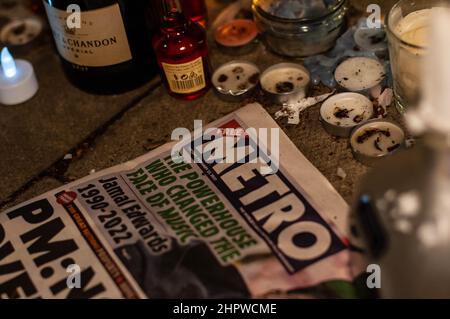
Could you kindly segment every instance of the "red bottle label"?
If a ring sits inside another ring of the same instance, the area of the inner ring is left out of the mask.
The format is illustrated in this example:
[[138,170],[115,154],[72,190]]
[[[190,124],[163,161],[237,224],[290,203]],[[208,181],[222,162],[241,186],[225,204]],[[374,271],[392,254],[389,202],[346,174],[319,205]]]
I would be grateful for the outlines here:
[[206,87],[205,75],[203,62],[202,57],[198,57],[198,58],[189,62],[180,64],[176,64],[162,63],[162,67],[164,71],[171,91],[175,93],[182,94],[187,94],[196,92],[201,90]]

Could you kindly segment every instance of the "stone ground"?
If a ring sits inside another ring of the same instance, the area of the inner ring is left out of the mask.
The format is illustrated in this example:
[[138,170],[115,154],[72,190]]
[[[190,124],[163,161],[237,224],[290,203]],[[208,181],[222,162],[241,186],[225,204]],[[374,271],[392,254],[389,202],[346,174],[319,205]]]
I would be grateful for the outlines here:
[[[16,57],[27,59],[33,63],[41,86],[37,96],[22,105],[0,108],[0,175],[2,179],[0,186],[0,209],[5,209],[47,191],[87,175],[92,170],[98,171],[133,159],[169,141],[172,130],[178,127],[193,127],[194,119],[201,119],[205,122],[211,122],[237,109],[246,103],[227,103],[219,100],[212,91],[202,98],[193,102],[179,102],[168,96],[158,78],[137,90],[117,96],[98,96],[85,93],[71,86],[64,76],[52,43],[51,36],[47,33],[27,47],[12,49]],[[368,169],[354,160],[348,145],[348,140],[331,137],[323,129],[319,121],[319,104],[301,114],[301,123],[296,126],[288,126],[283,119],[278,123],[304,155],[324,174],[347,201],[351,201],[359,181]],[[237,58],[253,61],[262,69],[284,59],[268,52],[261,43],[257,50],[248,55]],[[225,56],[211,43],[211,58],[214,67],[237,57]],[[209,14],[211,21],[225,5],[226,1],[208,0]],[[274,114],[278,109],[259,96],[255,99],[265,106],[269,113]],[[337,170],[340,166],[348,175],[343,180],[337,176]],[[65,154],[72,154],[72,160],[64,160]],[[364,8],[359,1],[354,0],[359,8]],[[321,92],[324,88],[314,88],[315,92]],[[391,107],[390,113],[397,112]],[[353,13],[358,14],[354,8]]]

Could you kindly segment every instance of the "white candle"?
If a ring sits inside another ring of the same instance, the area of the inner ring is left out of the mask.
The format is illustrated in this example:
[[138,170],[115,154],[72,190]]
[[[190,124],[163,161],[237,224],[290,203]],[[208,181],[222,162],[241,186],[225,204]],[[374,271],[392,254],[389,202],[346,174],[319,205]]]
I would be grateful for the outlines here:
[[399,126],[391,122],[379,120],[374,120],[362,125],[356,129],[352,134],[350,141],[351,146],[356,158],[365,162],[382,158],[394,152],[404,145],[405,139],[405,133]]
[[19,19],[15,19],[10,22],[3,27],[0,31],[0,41],[10,46],[25,45],[29,43],[35,39],[41,34],[43,26],[41,20],[32,16],[31,18]]
[[388,49],[387,39],[386,34],[384,28],[377,28],[359,27],[355,32],[354,36],[354,40],[357,46],[362,50],[376,53],[378,57],[383,57],[386,53]]
[[270,68],[265,71],[261,79],[261,84],[264,89],[268,92],[276,94],[282,94],[291,93],[295,91],[304,90],[310,81],[310,76],[308,71],[303,67],[299,65],[291,63],[281,63]]
[[292,63],[280,63],[270,67],[264,71],[261,77],[261,86],[266,95],[274,101],[281,104],[288,103],[296,103],[306,97],[306,92],[310,82],[310,75],[308,70],[304,67],[298,64]]
[[374,88],[382,84],[385,78],[386,74],[384,66],[376,59],[363,57],[354,57],[346,60],[337,67],[335,71],[335,80],[341,87],[349,91],[356,92],[363,92]]
[[0,104],[9,105],[13,105],[22,103],[28,100],[34,96],[38,90],[38,83],[32,65],[28,62],[24,60],[14,60],[6,47],[1,52],[0,57],[1,67],[0,74]]
[[212,82],[219,96],[225,99],[241,99],[247,96],[247,93],[251,92],[257,85],[259,83],[260,71],[257,66],[252,63],[244,61],[232,61],[221,66],[215,71],[212,78]]
[[320,110],[321,118],[325,128],[330,134],[345,137],[349,136],[353,128],[369,120],[373,115],[373,104],[368,98],[363,95],[356,93],[341,93],[330,98],[323,103]]
[[404,41],[415,46],[424,47],[428,45],[429,33],[431,22],[433,12],[442,10],[445,11],[449,9],[435,7],[431,9],[424,9],[413,12],[404,17],[395,27],[394,32]]

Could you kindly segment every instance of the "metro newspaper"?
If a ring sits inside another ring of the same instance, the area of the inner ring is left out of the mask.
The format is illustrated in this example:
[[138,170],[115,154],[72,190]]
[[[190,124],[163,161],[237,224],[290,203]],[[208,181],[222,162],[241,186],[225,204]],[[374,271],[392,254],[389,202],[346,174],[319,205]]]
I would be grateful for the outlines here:
[[[349,207],[327,180],[301,153],[282,131],[278,133],[279,167],[270,174],[263,174],[261,168],[270,165],[271,146],[252,141],[254,136],[245,133],[248,128],[280,129],[260,104],[251,104],[209,125],[219,133],[212,140],[201,136],[183,146],[185,157],[182,161],[173,159],[174,143],[169,143],[134,160],[89,176],[42,195],[0,214],[0,298],[261,298],[280,295],[333,280],[350,281],[354,278],[349,265],[348,215]],[[246,158],[256,151],[256,161],[196,161],[203,151],[217,149],[223,140],[236,141],[244,136],[243,143],[232,143],[233,148],[240,148]],[[186,154],[193,160],[186,162]]]

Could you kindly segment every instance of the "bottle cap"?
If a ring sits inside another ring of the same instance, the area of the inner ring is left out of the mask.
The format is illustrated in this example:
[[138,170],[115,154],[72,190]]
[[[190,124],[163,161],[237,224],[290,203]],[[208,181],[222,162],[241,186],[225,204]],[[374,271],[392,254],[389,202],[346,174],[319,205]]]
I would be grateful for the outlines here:
[[182,12],[182,8],[179,0],[162,0],[162,6],[164,15],[166,15],[172,12]]

